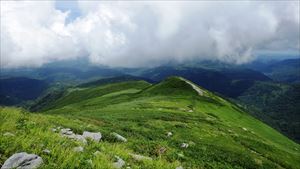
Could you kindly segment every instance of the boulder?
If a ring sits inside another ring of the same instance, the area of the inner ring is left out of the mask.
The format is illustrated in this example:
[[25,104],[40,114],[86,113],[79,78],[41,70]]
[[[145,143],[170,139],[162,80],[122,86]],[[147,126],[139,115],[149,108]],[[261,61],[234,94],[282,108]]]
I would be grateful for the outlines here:
[[122,168],[125,164],[125,161],[120,158],[121,157],[115,156],[116,160],[117,161],[113,163],[113,166],[118,169]]
[[14,168],[21,169],[33,169],[37,168],[43,164],[43,162],[42,158],[37,155],[33,154],[29,154],[25,152],[20,152],[22,153],[17,153],[12,155],[12,156],[7,159],[1,168],[2,169],[10,169]]
[[183,169],[183,167],[182,166],[178,166],[178,167],[175,168],[177,169]]
[[115,132],[111,134],[119,141],[123,142],[127,142],[127,139],[117,133],[115,133]]
[[99,142],[102,137],[101,133],[99,132],[92,132],[84,131],[82,136],[86,139],[88,138],[96,142]]
[[84,144],[88,143],[87,142],[87,140],[85,139],[86,138],[81,135],[74,134],[72,135],[66,135],[66,137],[77,140],[78,141],[83,143]]

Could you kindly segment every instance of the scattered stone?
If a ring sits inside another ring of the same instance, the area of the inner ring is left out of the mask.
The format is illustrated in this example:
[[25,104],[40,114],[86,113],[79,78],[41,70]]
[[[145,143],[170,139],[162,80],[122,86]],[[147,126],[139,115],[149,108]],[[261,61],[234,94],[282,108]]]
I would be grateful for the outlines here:
[[66,129],[61,129],[60,133],[63,135],[73,135],[74,134],[72,130],[69,128],[64,128]]
[[55,128],[51,128],[51,131],[56,132],[58,130]]
[[183,167],[182,166],[178,166],[178,167],[175,168],[177,169],[183,169]]
[[127,142],[127,139],[117,133],[113,132],[115,133],[112,133],[112,134],[118,141]]
[[193,112],[193,110],[191,109],[189,110],[187,111],[189,112]]
[[245,131],[248,131],[248,129],[243,127],[242,129]]
[[84,143],[82,144],[87,144],[87,140],[85,139],[86,138],[81,135],[76,135],[78,134],[74,135],[76,134],[72,135],[70,135],[72,136],[68,138],[72,138],[78,141]]
[[46,154],[50,154],[51,153],[50,150],[46,149],[45,148],[42,152]]
[[172,132],[167,132],[167,137],[171,137],[173,134]]
[[189,144],[187,143],[182,143],[181,146],[181,148],[188,148]]
[[3,134],[3,136],[7,136],[12,137],[16,135],[10,132],[7,132]]
[[95,132],[97,133],[93,132],[84,131],[82,136],[85,138],[88,138],[96,142],[99,142],[102,136],[100,132]]
[[12,155],[12,156],[7,159],[1,168],[2,169],[10,169],[14,168],[21,169],[33,169],[37,168],[43,164],[43,162],[42,158],[34,154],[28,154],[25,152],[20,152],[22,153],[17,153]]
[[136,154],[131,153],[129,154],[134,160],[138,161],[151,160],[153,159],[150,157],[148,157]]
[[76,152],[83,152],[84,148],[81,146],[77,147],[76,146],[73,150]]
[[125,161],[124,160],[117,156],[115,156],[116,160],[117,161],[113,163],[113,166],[118,169],[122,168],[125,164]]

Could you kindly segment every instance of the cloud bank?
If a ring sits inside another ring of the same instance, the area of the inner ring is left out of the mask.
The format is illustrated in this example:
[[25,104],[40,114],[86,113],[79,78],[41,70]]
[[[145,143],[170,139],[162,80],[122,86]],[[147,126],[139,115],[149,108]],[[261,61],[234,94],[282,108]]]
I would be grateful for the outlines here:
[[7,68],[40,66],[46,63],[61,60],[75,59],[81,57],[88,57],[91,63],[112,66],[130,67],[151,66],[172,61],[182,62],[197,59],[211,59],[240,64],[251,61],[255,57],[253,53],[261,50],[266,51],[299,51],[300,47],[299,38],[300,34],[299,25],[299,1],[275,2],[268,1],[264,2],[253,1],[233,2],[216,2],[197,1],[183,2],[149,2],[114,2],[78,1],[77,4],[81,15],[70,21],[66,22],[72,10],[64,12],[56,9],[54,1],[1,1],[1,67]]

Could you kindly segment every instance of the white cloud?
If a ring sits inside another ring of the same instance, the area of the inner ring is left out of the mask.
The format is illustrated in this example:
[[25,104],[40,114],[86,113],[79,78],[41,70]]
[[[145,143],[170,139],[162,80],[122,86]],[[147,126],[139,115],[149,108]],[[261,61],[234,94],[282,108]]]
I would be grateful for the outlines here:
[[169,61],[182,61],[196,59],[216,59],[236,63],[244,63],[253,59],[253,52],[261,50],[279,51],[286,50],[299,50],[299,1],[275,2],[251,2],[247,1],[239,2],[206,2],[202,1],[178,2],[114,2],[78,1],[78,6],[81,11],[82,15],[74,20],[66,23],[68,12],[62,12],[56,9],[54,2],[1,1],[1,67],[38,66],[55,60],[70,59],[85,56],[89,57],[90,61],[96,64],[103,64],[111,66],[148,66],[160,64]]

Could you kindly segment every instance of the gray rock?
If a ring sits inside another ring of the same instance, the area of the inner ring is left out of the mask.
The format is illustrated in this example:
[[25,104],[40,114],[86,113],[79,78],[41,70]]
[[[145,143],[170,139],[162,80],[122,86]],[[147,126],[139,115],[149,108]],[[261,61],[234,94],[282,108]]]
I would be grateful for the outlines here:
[[117,156],[115,156],[116,160],[117,161],[113,163],[113,166],[118,169],[122,168],[125,164],[125,161],[124,160]]
[[131,153],[129,154],[134,160],[138,161],[151,160],[153,159],[150,157],[148,157],[136,154]]
[[12,137],[16,135],[10,132],[7,132],[3,134],[3,136],[7,136]]
[[75,147],[73,150],[76,152],[83,152],[84,148],[81,146],[77,146],[79,147]]
[[102,137],[101,133],[99,132],[92,132],[84,131],[82,136],[87,139],[88,138],[96,142],[99,142]]
[[21,169],[33,169],[37,168],[43,164],[43,162],[42,158],[34,154],[28,154],[25,152],[20,152],[22,153],[17,153],[8,158],[5,162],[1,168],[2,169],[10,169],[14,168]]
[[177,169],[183,169],[183,167],[182,166],[178,166],[178,167],[175,168]]
[[64,128],[66,129],[61,129],[60,133],[63,135],[73,135],[74,134],[72,130],[69,128]]
[[188,148],[189,144],[185,143],[182,143],[180,147],[183,148]]
[[81,135],[74,134],[72,135],[66,135],[67,137],[78,141],[84,143],[82,144],[87,144],[87,140],[85,139],[86,138]]
[[111,134],[119,141],[123,142],[127,142],[127,139],[117,133],[115,133],[115,132]]
[[171,137],[173,134],[172,132],[167,132],[167,137]]

